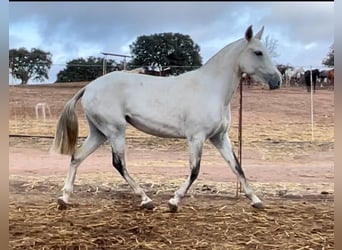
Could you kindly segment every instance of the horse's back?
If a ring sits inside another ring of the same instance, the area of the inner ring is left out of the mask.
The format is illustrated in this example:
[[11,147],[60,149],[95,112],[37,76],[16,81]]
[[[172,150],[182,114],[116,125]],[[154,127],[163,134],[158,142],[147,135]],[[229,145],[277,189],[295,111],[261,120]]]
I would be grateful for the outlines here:
[[136,103],[136,105],[143,105],[152,107],[165,106],[172,108],[176,108],[191,102],[198,101],[201,96],[209,90],[203,88],[197,78],[192,76],[192,74],[185,74],[175,77],[162,77],[139,74],[134,74],[126,72],[113,72],[96,79],[89,84],[83,97],[83,104],[92,106],[96,103],[106,103],[106,105],[110,105],[117,104],[127,106],[127,107]]

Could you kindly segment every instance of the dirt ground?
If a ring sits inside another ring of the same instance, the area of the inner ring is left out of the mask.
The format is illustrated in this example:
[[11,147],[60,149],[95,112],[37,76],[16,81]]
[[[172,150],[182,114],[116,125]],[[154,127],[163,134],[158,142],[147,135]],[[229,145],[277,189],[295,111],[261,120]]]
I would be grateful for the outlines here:
[[[112,167],[110,149],[107,143],[86,159],[79,169],[72,198],[73,206],[65,211],[57,210],[56,199],[61,192],[69,161],[69,157],[49,154],[57,118],[65,103],[84,83],[10,87],[10,137],[9,141],[10,221],[10,249],[333,249],[334,163],[334,92],[327,89],[318,89],[313,98],[313,131],[311,125],[310,96],[303,87],[287,88],[271,91],[258,87],[244,87],[243,99],[242,166],[251,185],[266,205],[261,211],[251,207],[245,197],[235,198],[236,178],[216,150],[209,144],[205,144],[199,177],[182,203],[178,214],[168,214],[166,203],[189,174],[186,144],[183,140],[158,138],[144,134],[129,126],[127,134],[127,157],[128,171],[143,187],[154,201],[158,209],[153,213],[139,209],[139,199],[133,196],[128,186]],[[232,113],[233,119],[230,135],[237,151],[238,109],[239,97],[237,93],[232,102]],[[42,102],[48,104],[51,113],[44,122],[41,115],[36,119],[35,105]],[[80,129],[80,144],[87,133],[87,127],[79,105]]]

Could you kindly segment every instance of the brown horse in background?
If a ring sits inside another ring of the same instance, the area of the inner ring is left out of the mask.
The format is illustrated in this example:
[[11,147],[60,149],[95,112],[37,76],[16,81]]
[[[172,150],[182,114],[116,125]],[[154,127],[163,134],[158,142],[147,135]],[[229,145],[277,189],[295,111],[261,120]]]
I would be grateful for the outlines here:
[[328,82],[332,87],[333,90],[334,88],[334,69],[332,69],[328,71],[327,74],[327,78]]

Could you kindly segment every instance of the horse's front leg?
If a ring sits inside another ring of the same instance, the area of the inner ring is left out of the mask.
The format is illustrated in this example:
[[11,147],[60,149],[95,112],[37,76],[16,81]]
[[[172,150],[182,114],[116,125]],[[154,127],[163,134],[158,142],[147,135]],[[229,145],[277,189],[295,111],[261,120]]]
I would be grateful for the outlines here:
[[189,151],[190,174],[186,181],[185,182],[175,193],[174,197],[170,199],[168,203],[170,211],[173,212],[177,212],[179,203],[181,200],[186,194],[192,184],[196,179],[198,176],[200,168],[200,163],[202,154],[202,150],[204,141],[204,138],[200,137],[196,138],[192,137],[188,139]]
[[263,205],[260,199],[255,195],[253,191],[250,187],[246,179],[245,175],[239,162],[233,150],[233,148],[230,140],[227,134],[228,133],[222,133],[217,135],[210,139],[211,143],[216,147],[221,154],[225,161],[228,163],[232,170],[236,175],[239,179],[246,196],[252,201],[252,206],[256,208],[261,208],[264,206]]

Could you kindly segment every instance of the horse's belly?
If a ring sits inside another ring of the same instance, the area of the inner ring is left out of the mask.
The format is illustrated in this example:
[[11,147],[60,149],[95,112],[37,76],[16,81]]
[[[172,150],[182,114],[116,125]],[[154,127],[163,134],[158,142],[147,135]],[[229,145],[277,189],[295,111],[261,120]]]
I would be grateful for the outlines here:
[[180,126],[170,123],[162,122],[147,118],[143,118],[138,116],[126,116],[126,121],[134,127],[141,131],[145,132],[145,133],[160,137],[171,138],[185,138],[185,136],[184,129]]

